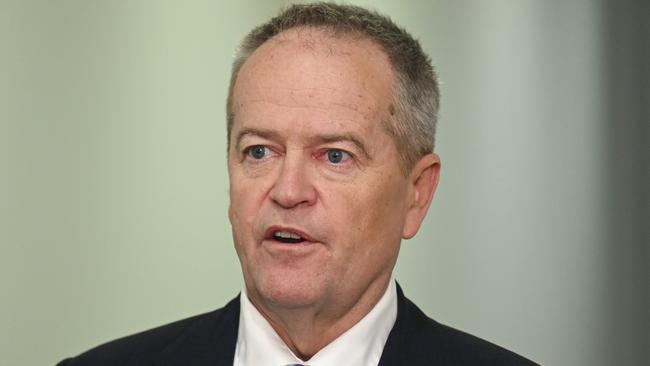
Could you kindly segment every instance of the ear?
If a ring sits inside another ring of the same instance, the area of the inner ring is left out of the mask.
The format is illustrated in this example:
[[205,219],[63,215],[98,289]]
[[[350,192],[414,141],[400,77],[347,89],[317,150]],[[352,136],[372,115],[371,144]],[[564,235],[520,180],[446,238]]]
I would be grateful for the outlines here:
[[431,153],[421,158],[412,170],[409,176],[409,195],[407,213],[404,223],[402,237],[405,239],[410,239],[417,233],[422,222],[427,213],[439,181],[440,169],[441,165],[439,155]]

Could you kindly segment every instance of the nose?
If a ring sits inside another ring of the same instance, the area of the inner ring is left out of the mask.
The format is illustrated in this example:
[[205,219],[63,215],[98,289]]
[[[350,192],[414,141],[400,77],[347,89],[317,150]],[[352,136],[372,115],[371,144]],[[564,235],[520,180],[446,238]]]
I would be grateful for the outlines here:
[[304,205],[307,206],[314,204],[317,196],[316,191],[308,172],[307,165],[303,157],[298,156],[287,153],[284,158],[276,176],[274,184],[269,194],[271,200],[281,207],[289,209]]

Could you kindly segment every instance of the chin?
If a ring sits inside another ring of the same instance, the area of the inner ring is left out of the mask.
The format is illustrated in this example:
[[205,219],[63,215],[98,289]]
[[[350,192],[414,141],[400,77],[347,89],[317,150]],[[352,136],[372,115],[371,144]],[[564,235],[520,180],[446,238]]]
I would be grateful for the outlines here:
[[313,274],[300,275],[295,273],[286,273],[286,271],[278,271],[274,273],[268,273],[262,276],[257,283],[253,285],[261,299],[265,303],[271,306],[275,306],[285,308],[298,308],[311,306],[317,303],[323,299],[327,291],[322,278]]

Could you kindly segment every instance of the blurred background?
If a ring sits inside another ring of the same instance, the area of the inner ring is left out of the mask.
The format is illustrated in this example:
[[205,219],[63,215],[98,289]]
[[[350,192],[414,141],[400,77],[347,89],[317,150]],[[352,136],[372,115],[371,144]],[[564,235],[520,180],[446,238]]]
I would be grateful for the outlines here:
[[[643,0],[601,1],[594,0],[390,1],[352,1],[385,12],[419,38],[439,71],[443,94],[437,149],[443,160],[442,180],[429,215],[418,237],[404,243],[396,274],[406,293],[431,317],[494,342],[546,365],[650,365],[650,214],[650,4]],[[245,32],[277,12],[288,1],[38,1],[0,0],[0,354],[5,365],[49,365],[111,339],[223,306],[240,290],[242,280],[229,229],[224,107],[233,51]]]

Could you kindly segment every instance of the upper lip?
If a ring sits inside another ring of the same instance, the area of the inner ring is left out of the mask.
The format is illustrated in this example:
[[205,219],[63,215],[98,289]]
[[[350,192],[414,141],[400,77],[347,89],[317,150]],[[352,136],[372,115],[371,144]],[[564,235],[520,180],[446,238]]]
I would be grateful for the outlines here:
[[264,239],[274,239],[274,233],[282,231],[283,232],[287,232],[295,234],[299,236],[306,241],[313,242],[316,240],[304,231],[293,227],[285,226],[275,226],[275,225],[268,228],[265,232]]

